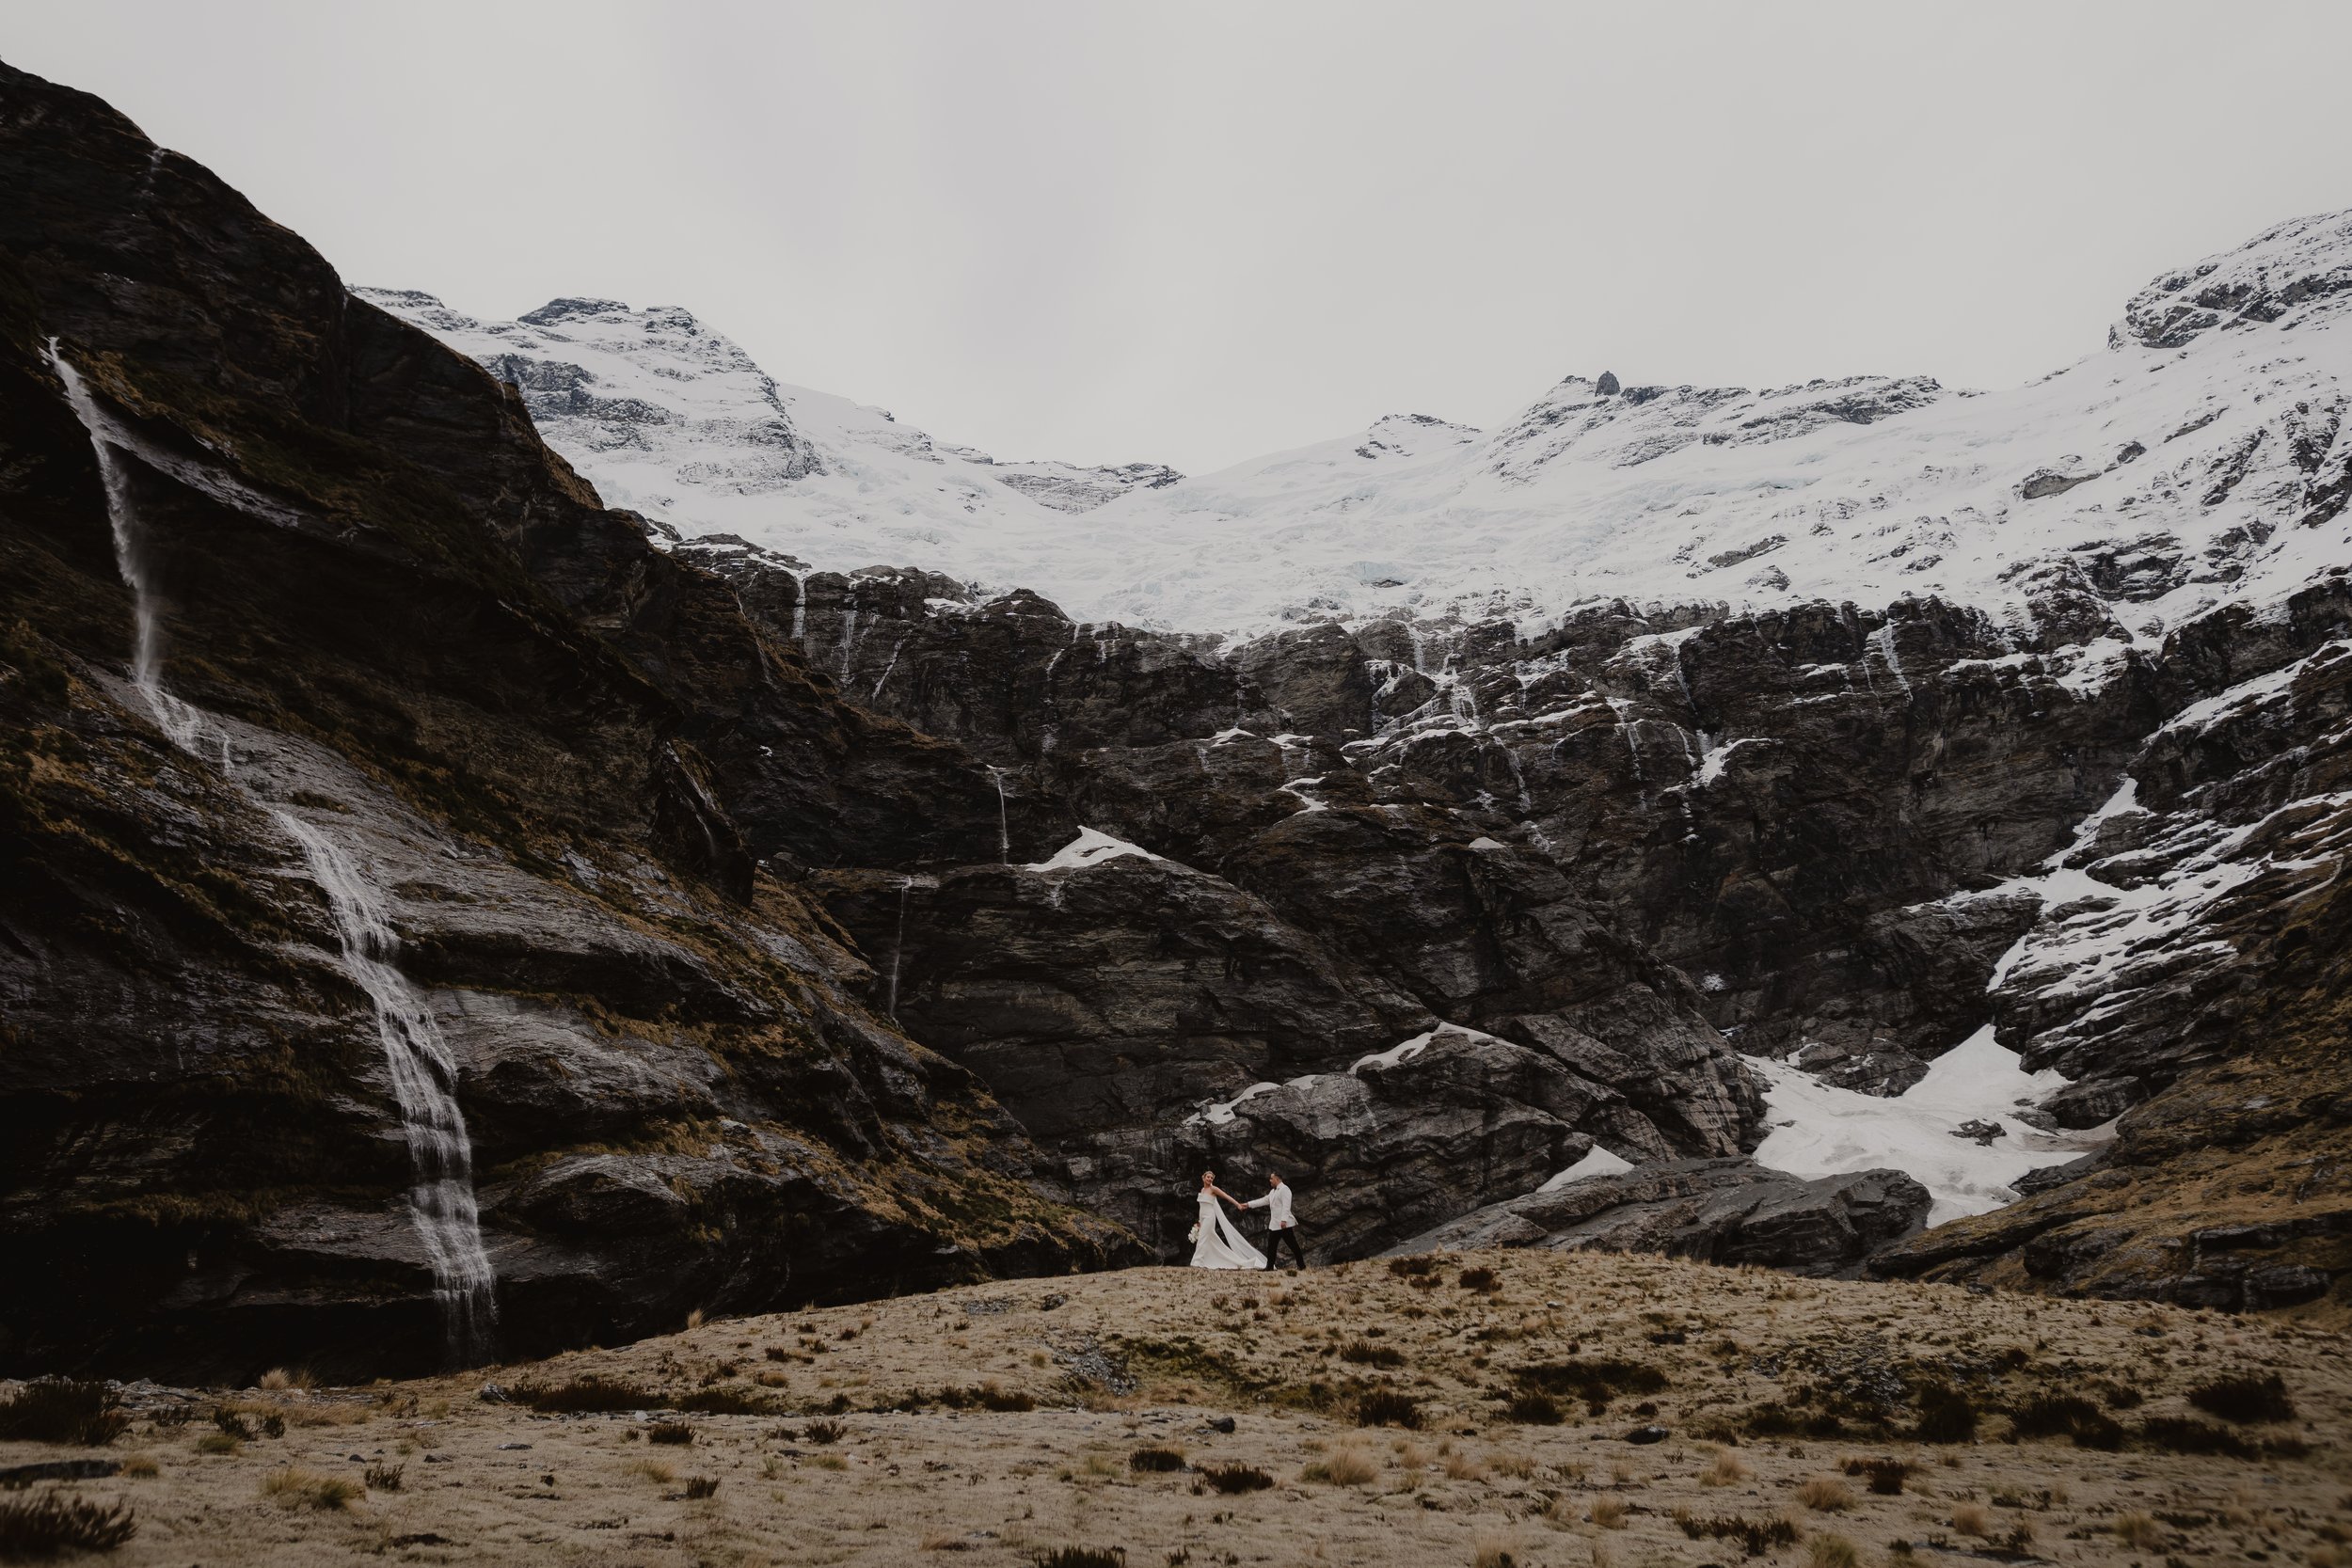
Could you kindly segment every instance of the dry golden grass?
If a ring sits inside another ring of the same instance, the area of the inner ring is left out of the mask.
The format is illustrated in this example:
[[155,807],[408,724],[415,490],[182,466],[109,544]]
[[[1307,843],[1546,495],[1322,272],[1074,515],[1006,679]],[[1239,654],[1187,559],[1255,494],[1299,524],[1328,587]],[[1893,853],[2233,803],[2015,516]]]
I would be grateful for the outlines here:
[[1842,1536],[1834,1534],[1814,1535],[1807,1543],[1807,1568],[1859,1568],[1862,1560],[1860,1551],[1854,1543]]
[[1702,1486],[1720,1487],[1740,1484],[1752,1479],[1754,1472],[1746,1463],[1729,1449],[1718,1450],[1696,1479]]
[[1853,1508],[1855,1501],[1854,1493],[1842,1481],[1831,1477],[1813,1477],[1801,1483],[1796,1492],[1797,1501],[1811,1511],[1824,1513],[1842,1513]]
[[[277,1389],[226,1401],[255,1434],[241,1444],[209,1425],[215,1396],[191,1390],[161,1402],[196,1419],[167,1426],[135,1403],[127,1449],[163,1454],[159,1474],[134,1481],[142,1529],[122,1568],[180,1568],[196,1554],[250,1568],[311,1568],[413,1533],[460,1543],[468,1568],[539,1568],[549,1560],[697,1561],[731,1568],[774,1560],[867,1568],[947,1560],[1012,1568],[1067,1545],[1123,1549],[1134,1568],[1187,1560],[1458,1568],[1488,1544],[1549,1568],[1742,1560],[1741,1530],[1766,1531],[1778,1568],[1847,1568],[1839,1542],[1874,1568],[1903,1568],[1896,1541],[2012,1550],[2026,1522],[2067,1568],[2220,1560],[2231,1541],[2267,1538],[2274,1566],[2352,1568],[2352,1503],[2330,1460],[2352,1444],[2352,1346],[2294,1320],[2228,1319],[2161,1306],[1976,1295],[1927,1285],[1821,1282],[1648,1258],[1493,1253],[1494,1291],[1456,1290],[1452,1259],[1430,1291],[1379,1265],[1314,1270],[1273,1292],[1176,1269],[995,1283],[853,1307],[724,1321],[637,1345],[369,1389]],[[1951,1364],[1997,1369],[1968,1385],[1986,1419],[1981,1441],[1939,1447],[1906,1439],[1901,1410],[1886,1427],[1797,1438],[1749,1430],[1749,1412],[1781,1403],[1809,1425],[1848,1365],[1871,1377]],[[2298,1421],[2240,1435],[2308,1443],[2309,1457],[2182,1456],[2137,1441],[2141,1420],[2195,1414],[2186,1392],[2219,1372],[2263,1377],[2284,1377]],[[679,1398],[708,1391],[689,1446],[647,1447],[644,1434],[675,1411],[548,1413],[478,1399],[483,1383],[555,1386],[589,1377]],[[1580,1393],[1561,1398],[1561,1426],[1496,1425],[1529,1366],[1599,1360],[1653,1367],[1664,1384],[1592,1414]],[[2122,1451],[2082,1449],[2061,1438],[2001,1442],[2023,1398],[2075,1392],[2106,1411],[2107,1388],[2132,1389]],[[289,1461],[332,1476],[351,1454],[406,1471],[406,1483],[341,1509],[257,1506],[256,1488]],[[1419,1430],[1356,1428],[1356,1395],[1375,1386],[1409,1394],[1425,1417]],[[1831,1514],[1800,1507],[1801,1488],[1851,1459],[1851,1506]],[[1227,1465],[1277,1478],[1271,1489],[1211,1494],[1202,1474]],[[2135,1513],[2166,1523],[2153,1550],[2127,1543],[2113,1522]],[[1181,1449],[1195,1471],[1130,1470],[1131,1454]],[[1836,1532],[1782,1536],[1770,1498]],[[1867,1492],[1869,1463],[1908,1468],[1904,1493]],[[0,1464],[81,1456],[78,1449],[7,1444]],[[1404,1369],[1340,1358],[1354,1342],[1395,1348]],[[1672,1434],[1656,1448],[1626,1445],[1628,1429],[1655,1421]],[[1974,1507],[1994,1533],[1971,1538],[1947,1522]],[[1117,1370],[1117,1388],[1073,1377],[1079,1360]],[[992,1379],[998,1402],[1035,1408],[993,1409],[972,1402]],[[198,1437],[226,1438],[227,1451],[197,1457]]]
[[2136,1550],[2153,1550],[2163,1543],[2163,1530],[2155,1520],[2144,1513],[2130,1513],[2118,1517],[2109,1527],[2116,1537],[2126,1545]]
[[1518,1568],[1522,1561],[1522,1549],[1517,1536],[1505,1533],[1481,1532],[1474,1540],[1470,1560],[1472,1568]]
[[1962,1534],[1989,1540],[1995,1532],[1993,1516],[1990,1511],[1979,1503],[1968,1502],[1955,1506],[1950,1516],[1951,1527]]

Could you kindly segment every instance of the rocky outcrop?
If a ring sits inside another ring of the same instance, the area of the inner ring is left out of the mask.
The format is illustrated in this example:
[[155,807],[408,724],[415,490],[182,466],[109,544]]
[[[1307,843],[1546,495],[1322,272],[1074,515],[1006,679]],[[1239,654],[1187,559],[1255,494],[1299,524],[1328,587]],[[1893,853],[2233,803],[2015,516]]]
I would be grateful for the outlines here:
[[1931,1205],[1928,1190],[1899,1171],[1883,1169],[1806,1180],[1736,1159],[1664,1161],[1621,1174],[1585,1177],[1472,1212],[1397,1245],[1396,1254],[1498,1246],[1537,1246],[1550,1249],[1657,1252],[1719,1263],[1760,1265],[1818,1276],[1857,1274],[1874,1250],[1919,1228]]

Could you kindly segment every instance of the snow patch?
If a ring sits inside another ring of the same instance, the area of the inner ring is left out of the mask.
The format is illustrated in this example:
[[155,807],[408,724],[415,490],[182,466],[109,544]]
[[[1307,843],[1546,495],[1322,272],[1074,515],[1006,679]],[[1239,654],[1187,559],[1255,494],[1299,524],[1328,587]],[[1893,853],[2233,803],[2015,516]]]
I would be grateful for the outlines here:
[[1556,1191],[1573,1182],[1588,1179],[1620,1174],[1635,1168],[1633,1164],[1603,1148],[1597,1146],[1583,1157],[1549,1179],[1535,1190],[1541,1194]]
[[[1808,1179],[1887,1167],[1902,1170],[1928,1188],[1934,1200],[1927,1220],[1931,1226],[1992,1210],[2016,1198],[2013,1183],[2030,1170],[2072,1160],[2105,1140],[2094,1134],[2050,1135],[2014,1118],[2014,1110],[2063,1087],[2068,1081],[2052,1069],[2027,1074],[1987,1025],[1931,1063],[1928,1075],[1904,1095],[1889,1099],[1829,1085],[1786,1063],[1758,1057],[1742,1058],[1766,1083],[1768,1135],[1754,1155],[1759,1164]],[[1986,1145],[1955,1133],[1969,1120],[2003,1126],[2006,1134]]]
[[1077,837],[1048,860],[1025,865],[1022,869],[1040,872],[1085,868],[1121,857],[1132,856],[1166,863],[1166,859],[1140,847],[1090,828],[1082,827]]

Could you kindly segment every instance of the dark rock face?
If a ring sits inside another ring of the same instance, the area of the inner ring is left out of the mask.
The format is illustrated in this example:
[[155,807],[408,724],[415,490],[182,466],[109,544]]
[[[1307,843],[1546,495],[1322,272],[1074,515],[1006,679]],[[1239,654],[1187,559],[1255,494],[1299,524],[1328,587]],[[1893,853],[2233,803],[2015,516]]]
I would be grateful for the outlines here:
[[1539,1246],[1562,1250],[1649,1251],[1729,1264],[1749,1263],[1815,1275],[1855,1273],[1877,1247],[1918,1228],[1931,1204],[1927,1190],[1901,1171],[1881,1170],[1806,1180],[1736,1159],[1664,1161],[1619,1175],[1589,1177],[1481,1209],[1399,1244],[1396,1253],[1493,1246]]
[[[845,705],[741,613],[726,583],[661,556],[545,450],[513,394],[421,333],[356,300],[309,248],[92,99],[0,69],[0,1229],[11,1260],[0,1299],[0,1363],[239,1379],[280,1360],[348,1376],[432,1366],[442,1348],[385,1053],[289,822],[330,839],[383,900],[407,976],[444,1024],[456,1100],[473,1129],[485,1245],[499,1275],[503,1346],[521,1354],[671,1325],[691,1307],[757,1306],[1101,1259],[1124,1243],[1029,1184],[1030,1144],[968,1073],[899,1036],[863,1005],[866,969],[789,877],[796,859],[973,858],[998,841],[995,788],[968,752]],[[133,623],[93,447],[42,352],[51,338],[89,384],[124,474],[123,508],[160,599],[164,681],[199,709],[199,739],[177,747],[119,678]]]

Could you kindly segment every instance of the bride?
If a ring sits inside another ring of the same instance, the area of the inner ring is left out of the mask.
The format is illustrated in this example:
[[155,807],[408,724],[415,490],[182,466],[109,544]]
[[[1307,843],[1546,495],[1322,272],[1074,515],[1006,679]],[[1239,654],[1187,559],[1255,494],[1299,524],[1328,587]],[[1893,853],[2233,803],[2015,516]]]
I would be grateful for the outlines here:
[[1268,1265],[1265,1256],[1245,1243],[1225,1219],[1218,1200],[1240,1204],[1215,1185],[1214,1171],[1203,1172],[1198,1197],[1199,1218],[1191,1235],[1196,1244],[1190,1267],[1219,1269],[1263,1269]]

